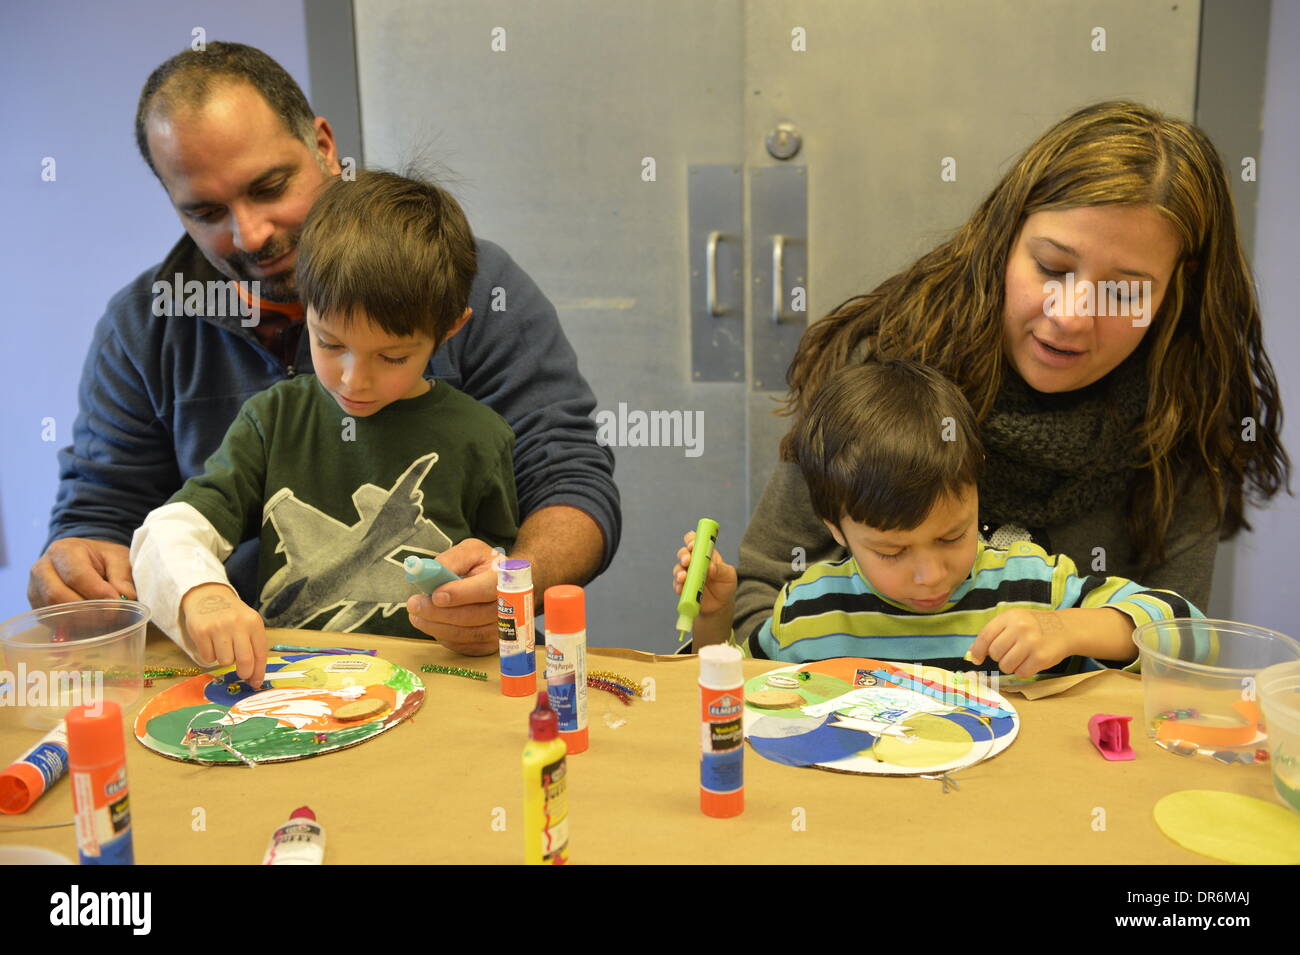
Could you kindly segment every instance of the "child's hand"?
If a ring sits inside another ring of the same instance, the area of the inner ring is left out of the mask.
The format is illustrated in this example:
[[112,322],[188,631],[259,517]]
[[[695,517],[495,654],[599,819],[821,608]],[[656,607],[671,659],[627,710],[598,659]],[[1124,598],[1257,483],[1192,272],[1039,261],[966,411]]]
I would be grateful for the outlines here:
[[267,649],[265,627],[260,614],[242,602],[227,584],[211,583],[196,586],[185,594],[180,607],[186,630],[201,660],[215,660],[221,666],[235,665],[238,676],[254,687],[261,686],[265,676]]
[[[700,616],[710,615],[726,608],[729,618],[738,579],[736,568],[723,561],[716,547],[712,551],[708,571],[700,601]],[[685,546],[677,551],[677,561],[674,567],[674,591],[680,595],[685,582],[696,534],[691,531],[684,535]]]
[[1021,609],[1009,609],[999,614],[980,631],[969,651],[970,660],[977,665],[982,663],[986,656],[996,660],[1001,671],[1021,677],[1029,677],[1058,663],[1073,653],[1068,629],[1057,612]]

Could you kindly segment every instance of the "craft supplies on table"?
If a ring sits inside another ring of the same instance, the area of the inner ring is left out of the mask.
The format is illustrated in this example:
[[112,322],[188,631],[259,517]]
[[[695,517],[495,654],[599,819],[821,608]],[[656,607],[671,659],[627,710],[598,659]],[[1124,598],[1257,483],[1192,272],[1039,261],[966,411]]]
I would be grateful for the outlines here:
[[1232,621],[1198,618],[1151,621],[1136,628],[1132,637],[1140,653],[1146,734],[1162,748],[1181,757],[1200,757],[1220,764],[1251,763],[1267,759],[1266,738],[1255,688],[1257,673],[1271,665],[1300,659],[1300,643],[1276,631]]
[[503,695],[514,697],[529,696],[536,692],[536,673],[534,615],[534,596],[530,561],[518,559],[506,559],[497,562],[497,616],[499,636],[500,683]]
[[549,706],[547,692],[543,690],[538,694],[536,707],[529,715],[529,737],[522,754],[524,834],[524,864],[560,865],[569,863],[569,842],[567,746],[559,737],[559,722],[556,712]]
[[310,807],[303,806],[291,813],[289,820],[277,828],[273,834],[263,859],[262,865],[318,865],[323,863],[326,840],[325,832]]
[[58,724],[35,745],[20,755],[0,776],[0,813],[9,814],[23,813],[66,773],[68,767],[67,732],[65,721]]
[[700,808],[705,815],[722,818],[739,815],[744,808],[743,656],[738,648],[722,645],[704,646],[699,653],[699,677],[701,720],[700,789]]
[[66,714],[70,778],[74,804],[79,862],[83,864],[129,865],[134,863],[130,802],[126,766],[122,711],[117,703],[110,700],[95,705],[74,707]]
[[548,696],[559,719],[559,732],[571,755],[584,752],[588,746],[586,659],[587,653],[585,598],[583,588],[571,585],[548,587],[543,600],[546,623],[546,680]]

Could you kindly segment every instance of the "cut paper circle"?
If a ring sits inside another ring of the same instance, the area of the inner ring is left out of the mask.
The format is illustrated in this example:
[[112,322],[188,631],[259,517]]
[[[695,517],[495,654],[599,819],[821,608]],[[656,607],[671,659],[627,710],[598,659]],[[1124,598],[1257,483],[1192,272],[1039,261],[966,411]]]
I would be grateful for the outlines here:
[[1300,865],[1300,815],[1281,806],[1241,794],[1207,790],[1188,790],[1169,794],[1156,803],[1153,813],[1156,824],[1167,837],[1188,850],[1222,861],[1240,864]]
[[806,766],[831,762],[854,756],[862,749],[864,737],[862,733],[853,730],[839,729],[824,724],[797,736],[773,737],[749,737],[750,745],[768,760],[794,766]]
[[[874,775],[913,775],[949,772],[977,763],[1006,749],[1018,733],[1019,719],[1014,707],[991,687],[977,683],[973,674],[956,674],[934,667],[887,663],[866,658],[836,658],[768,671],[746,681],[745,734],[754,750],[769,760],[792,766],[810,766],[838,772]],[[774,674],[782,677],[776,687],[797,679],[802,704],[777,709],[749,703],[751,693],[766,703]]]
[[367,654],[302,652],[269,655],[265,685],[257,689],[238,679],[232,666],[196,676],[163,690],[141,708],[133,724],[134,735],[146,747],[168,758],[201,763],[238,765],[299,759],[358,745],[412,716],[424,701],[425,689],[418,675],[404,668]]

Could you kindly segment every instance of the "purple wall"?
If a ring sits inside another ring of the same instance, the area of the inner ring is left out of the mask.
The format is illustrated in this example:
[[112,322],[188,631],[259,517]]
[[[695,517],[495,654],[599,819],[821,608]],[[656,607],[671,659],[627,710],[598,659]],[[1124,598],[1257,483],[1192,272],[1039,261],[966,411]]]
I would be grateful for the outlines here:
[[[1278,376],[1285,416],[1283,442],[1297,471],[1292,484],[1300,492],[1300,325],[1296,322],[1295,281],[1297,250],[1300,246],[1300,193],[1296,188],[1300,147],[1300,3],[1273,1],[1271,10],[1259,174],[1259,195],[1253,263],[1260,295],[1265,344]],[[1295,602],[1295,566],[1300,535],[1300,500],[1282,494],[1265,511],[1251,510],[1248,515],[1255,532],[1238,537],[1233,582],[1233,619],[1273,628],[1300,640],[1300,617]]]
[[[108,4],[95,0],[25,0],[0,5],[0,242],[0,276],[6,296],[0,324],[0,552],[0,620],[28,609],[25,595],[28,570],[43,546],[57,483],[56,450],[70,442],[76,410],[76,384],[93,327],[111,295],[141,271],[159,261],[183,231],[162,190],[136,151],[133,129],[135,104],[146,77],[161,62],[190,45],[194,27],[203,27],[208,40],[235,40],[257,46],[278,60],[311,95],[302,0],[224,0],[220,3],[132,0]],[[42,182],[42,159],[56,160],[56,181]],[[54,418],[56,441],[42,441],[42,420]]]

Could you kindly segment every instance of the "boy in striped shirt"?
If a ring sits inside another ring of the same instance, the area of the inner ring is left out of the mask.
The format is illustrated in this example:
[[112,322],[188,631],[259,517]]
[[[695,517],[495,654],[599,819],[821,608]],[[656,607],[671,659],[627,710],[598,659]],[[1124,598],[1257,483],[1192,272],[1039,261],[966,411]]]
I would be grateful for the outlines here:
[[[747,648],[753,657],[800,662],[844,656],[918,662],[955,670],[971,669],[993,659],[1002,672],[1026,678],[1048,671],[1095,669],[1099,663],[1136,668],[1133,627],[1154,619],[1204,616],[1191,603],[1169,590],[1150,590],[1121,577],[1079,576],[1072,560],[1023,541],[999,550],[978,537],[978,488],[984,457],[974,415],[962,392],[934,370],[912,361],[889,359],[846,367],[830,378],[797,428],[793,447],[815,511],[850,556],[814,565],[781,590],[770,618],[754,631]],[[729,640],[737,575],[715,550],[694,631],[695,648]],[[694,533],[679,552],[674,584],[680,593]]]

